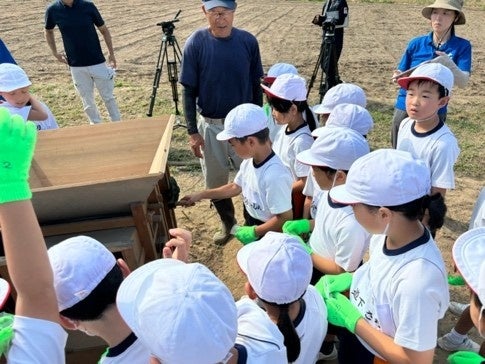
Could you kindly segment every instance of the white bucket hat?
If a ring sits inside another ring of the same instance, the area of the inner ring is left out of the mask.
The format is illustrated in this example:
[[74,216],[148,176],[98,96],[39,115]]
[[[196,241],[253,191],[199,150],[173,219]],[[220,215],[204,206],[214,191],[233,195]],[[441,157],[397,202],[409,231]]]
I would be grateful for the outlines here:
[[422,15],[426,18],[430,20],[433,9],[437,8],[453,10],[459,13],[455,21],[454,25],[462,25],[466,23],[466,19],[464,14],[462,11],[463,4],[463,0],[437,0],[432,4],[422,9]]
[[359,158],[369,153],[370,149],[367,140],[359,133],[349,128],[336,126],[332,127],[322,127],[318,137],[313,143],[311,148],[297,154],[297,160],[304,164],[315,166],[325,166],[337,170],[343,170],[348,171],[353,163]]
[[242,138],[256,133],[266,128],[267,126],[267,116],[264,111],[260,106],[249,103],[236,106],[228,113],[224,121],[224,130],[216,135],[217,140],[228,140],[232,138]]
[[362,203],[374,206],[398,206],[415,200],[428,194],[431,188],[430,171],[426,164],[421,159],[416,159],[408,152],[391,149],[381,149],[372,152],[356,160],[350,168],[345,184],[332,188],[329,193],[331,198],[337,202],[347,204]]
[[249,282],[258,296],[262,299],[267,302],[279,304],[288,304],[297,300],[302,297],[310,283],[312,272],[312,263],[310,255],[303,248],[297,237],[282,233],[274,232],[268,232],[260,240],[245,246],[238,251],[237,256],[237,260],[239,265],[247,277]]

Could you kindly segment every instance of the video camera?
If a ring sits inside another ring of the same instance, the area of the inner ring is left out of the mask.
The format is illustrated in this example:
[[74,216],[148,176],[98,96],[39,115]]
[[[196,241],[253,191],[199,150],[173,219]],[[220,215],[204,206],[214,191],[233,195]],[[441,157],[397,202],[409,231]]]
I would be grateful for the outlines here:
[[313,18],[312,23],[315,25],[323,27],[326,30],[337,28],[343,28],[348,26],[348,8],[346,0],[327,0],[322,9],[322,14],[318,14]]
[[157,26],[161,26],[164,34],[169,35],[173,34],[175,27],[174,23],[179,21],[178,17],[181,12],[181,10],[179,10],[176,14],[173,20],[161,22],[156,24]]

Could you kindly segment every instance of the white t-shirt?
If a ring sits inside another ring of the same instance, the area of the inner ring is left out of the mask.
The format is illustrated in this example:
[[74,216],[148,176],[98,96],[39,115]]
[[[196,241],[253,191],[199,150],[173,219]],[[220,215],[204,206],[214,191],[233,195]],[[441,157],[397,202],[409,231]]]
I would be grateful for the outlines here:
[[292,209],[291,192],[293,181],[289,170],[283,164],[278,156],[272,153],[264,162],[258,165],[254,165],[253,159],[247,159],[242,162],[239,170],[235,177],[234,182],[241,187],[242,191],[243,202],[248,212],[252,217],[261,221],[266,222],[274,216]]
[[236,344],[242,345],[246,349],[247,355],[247,364],[287,363],[286,347],[284,345],[284,339],[276,324],[273,323],[265,311],[260,308],[255,302],[247,297],[242,297],[236,304],[238,315],[238,334],[236,340]]
[[399,129],[398,136],[397,149],[410,152],[416,158],[422,159],[430,169],[431,173],[431,185],[438,188],[451,189],[455,188],[454,165],[460,152],[456,138],[447,125],[441,122],[435,129],[426,133],[417,133],[414,128],[415,120],[407,118],[402,121]]
[[296,330],[300,339],[301,350],[298,359],[293,363],[302,364],[306,364],[315,363],[328,327],[327,316],[327,309],[323,300],[322,296],[318,293],[314,287],[310,285],[307,289],[303,297],[303,301],[305,302],[305,309],[304,314],[300,322],[294,322]]
[[67,334],[59,324],[51,321],[21,316],[15,316],[13,324],[14,335],[7,356],[7,362],[10,364],[21,364],[25,363],[34,364],[36,363],[43,364],[47,363],[52,364],[65,364],[65,347],[67,340]]
[[346,206],[334,203],[330,200],[328,191],[323,191],[319,200],[317,212],[314,223],[314,228],[310,237],[309,243],[315,254],[332,260],[346,271],[351,272],[355,271],[361,262],[368,248],[370,235],[356,220],[351,206]]
[[[42,102],[40,102],[44,108],[48,115],[47,119],[40,121],[32,121],[37,125],[37,129],[40,130],[56,129],[59,128],[55,118],[49,108]],[[0,103],[0,107],[4,107],[8,109],[12,115],[20,115],[23,119],[27,121],[29,113],[31,109],[31,106],[25,106],[20,108],[12,105],[5,101],[6,102]]]
[[310,148],[314,140],[311,134],[308,124],[304,123],[294,131],[287,131],[287,127],[281,128],[276,135],[273,145],[273,149],[275,152],[281,159],[284,165],[289,168],[293,177],[293,180],[297,180],[298,178],[307,177],[310,170],[310,166],[303,164],[296,159],[297,154]]
[[[425,351],[435,348],[437,339],[438,320],[443,317],[448,307],[449,297],[446,269],[441,253],[426,229],[424,235],[400,249],[388,251],[385,247],[385,235],[374,235],[371,240],[369,260],[354,273],[350,293],[350,299],[370,325],[378,329],[394,339],[395,344],[416,351]],[[364,346],[377,355],[365,342],[361,340]]]
[[485,227],[485,186],[481,191],[474,206],[470,222],[469,229],[471,229],[479,227]]
[[100,359],[99,364],[147,364],[151,355],[150,350],[144,345],[142,343],[133,333],[128,338],[118,345],[114,347],[109,349],[109,356],[104,356]]
[[310,215],[311,219],[315,219],[318,207],[318,203],[321,197],[323,190],[321,189],[316,181],[311,169],[310,167],[310,171],[306,180],[306,182],[302,194],[313,199],[311,201],[310,211]]

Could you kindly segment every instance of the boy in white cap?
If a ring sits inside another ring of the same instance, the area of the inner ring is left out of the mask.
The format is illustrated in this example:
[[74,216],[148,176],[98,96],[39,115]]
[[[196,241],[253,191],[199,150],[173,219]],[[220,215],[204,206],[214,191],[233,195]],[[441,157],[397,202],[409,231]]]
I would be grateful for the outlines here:
[[[371,115],[364,107],[354,104],[344,103],[336,105],[330,113],[325,126],[315,129],[312,133],[313,137],[318,138],[324,131],[326,127],[338,126],[339,127],[346,127],[356,131],[366,138],[368,133],[373,129],[373,119]],[[303,218],[315,218],[318,205],[319,197],[322,191],[316,183],[312,174],[310,173],[307,179],[303,192],[305,196],[305,204]]]
[[15,64],[8,63],[0,64],[0,94],[5,100],[4,102],[0,101],[0,107],[4,107],[8,109],[11,114],[17,114],[23,117],[25,121],[29,120],[34,122],[38,130],[57,129],[58,125],[50,109],[43,103],[37,100],[29,91],[31,84],[32,84],[24,70]]
[[431,63],[420,66],[412,72],[410,76],[398,79],[398,84],[406,91],[406,111],[409,117],[403,120],[399,129],[398,136],[397,149],[410,152],[414,157],[424,160],[431,172],[431,194],[440,193],[445,196],[447,189],[453,189],[455,185],[454,172],[453,168],[460,152],[455,136],[445,123],[439,119],[438,111],[448,103],[453,85],[453,73],[446,67],[438,63]]
[[363,89],[356,84],[348,83],[341,83],[334,86],[327,91],[322,100],[322,103],[316,105],[312,108],[314,112],[320,116],[320,121],[321,125],[326,125],[326,122],[335,106],[345,103],[346,104],[353,104],[365,108],[367,105],[367,98]]
[[[325,127],[310,149],[297,155],[298,160],[312,167],[312,173],[322,192],[319,198],[316,215],[313,220],[306,219],[289,221],[283,227],[283,231],[298,235],[311,233],[307,250],[311,256],[314,269],[312,284],[316,283],[323,274],[336,274],[355,271],[362,262],[363,257],[368,247],[370,235],[356,220],[351,207],[333,203],[329,197],[329,191],[336,186],[344,184],[347,177],[347,172],[355,160],[369,152],[369,147],[366,139],[356,132],[348,128],[340,127]],[[339,334],[335,328],[331,328],[329,333],[333,335],[327,338],[321,350],[320,359],[329,359],[336,355],[336,350],[333,343],[334,339],[333,334]]]
[[302,164],[296,160],[296,154],[309,148],[313,144],[313,139],[311,133],[316,127],[316,119],[308,105],[306,100],[307,96],[306,82],[302,77],[291,74],[284,74],[277,77],[273,84],[269,87],[263,84],[262,86],[272,110],[273,117],[277,124],[285,127],[278,131],[273,144],[273,149],[283,162],[291,171],[293,178],[292,194],[293,214],[294,218],[299,218],[303,215],[304,197],[302,192],[309,170],[308,166]]
[[[130,270],[125,262],[121,259],[116,259],[112,253],[100,242],[88,236],[77,236],[65,240],[55,245],[48,250],[49,259],[53,270],[56,293],[61,323],[66,329],[82,331],[91,336],[100,336],[109,346],[99,361],[99,364],[118,363],[137,364],[147,363],[150,356],[150,351],[134,334],[122,318],[116,306],[116,295],[124,278],[130,274]],[[181,229],[170,229],[170,234],[175,237],[165,244],[163,254],[167,257],[173,256],[178,259],[186,260],[191,239],[191,235],[188,231]]]
[[0,196],[0,223],[6,260],[11,281],[16,290],[17,295],[11,340],[6,350],[7,362],[12,363],[64,364],[65,360],[64,349],[68,334],[60,326],[51,268],[48,259],[46,245],[31,202],[32,195],[28,182],[29,171],[35,147],[37,133],[34,123],[24,121],[19,115],[11,116],[7,109],[0,108]]
[[[468,231],[461,235],[456,241],[453,247],[453,258],[457,269],[463,277],[471,292],[470,305],[470,316],[481,337],[485,339],[485,235],[485,227],[480,227]],[[480,364],[485,361],[485,357],[474,352],[466,351],[460,351],[448,357],[448,362],[452,364],[461,364],[465,363],[472,364]]]
[[[381,358],[388,362],[432,363],[436,344],[438,320],[444,316],[449,302],[449,296],[445,265],[439,249],[433,240],[430,233],[420,221],[430,202],[429,192],[431,187],[429,170],[424,162],[403,151],[382,148],[357,159],[350,168],[345,185],[335,187],[330,192],[330,196],[335,202],[350,205],[358,222],[372,235],[368,260],[351,275],[325,276],[317,285],[325,299],[330,323],[344,327],[359,338],[350,347],[341,343],[339,349],[339,362],[375,363],[375,358]],[[350,300],[340,292],[349,291]]]
[[245,286],[246,292],[251,299],[257,300],[280,330],[283,335],[287,351],[287,361],[291,363],[307,364],[316,362],[319,349],[327,330],[327,310],[321,297],[314,287],[310,285],[310,281],[312,273],[312,264],[311,259],[302,246],[299,238],[286,234],[274,232],[269,232],[261,240],[245,246],[237,252],[237,260],[248,281]]
[[217,135],[218,140],[227,140],[237,155],[244,159],[233,182],[217,188],[205,190],[185,196],[178,203],[183,206],[190,206],[203,199],[222,199],[236,196],[242,194],[244,206],[244,214],[246,226],[237,227],[233,233],[238,240],[245,244],[252,242],[263,236],[269,231],[281,231],[284,222],[292,218],[291,192],[292,180],[291,173],[272,149],[267,126],[267,119],[263,109],[255,104],[241,104],[230,111],[225,119],[224,130]]
[[[287,63],[277,63],[270,67],[263,79],[262,84],[269,87],[273,84],[277,77],[283,74],[291,74],[298,75],[298,71],[294,65]],[[272,115],[272,111],[269,102],[265,102],[263,105],[263,108],[268,118],[268,126],[270,133],[270,140],[274,141],[277,133],[282,126],[277,124],[275,120]]]
[[199,263],[186,264],[175,259],[161,259],[143,265],[130,274],[123,282],[118,292],[117,305],[122,316],[133,331],[150,350],[152,357],[151,363],[197,363],[204,364],[245,362],[258,364],[271,363],[286,363],[286,352],[281,334],[264,312],[255,303],[248,299],[236,305],[228,288],[206,267]]

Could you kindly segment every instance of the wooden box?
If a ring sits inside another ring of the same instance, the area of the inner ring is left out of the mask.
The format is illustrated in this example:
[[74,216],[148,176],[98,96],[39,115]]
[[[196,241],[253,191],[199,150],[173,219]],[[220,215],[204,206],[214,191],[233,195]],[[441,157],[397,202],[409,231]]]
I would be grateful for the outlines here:
[[145,201],[165,171],[174,120],[173,116],[141,119],[110,123],[63,128],[40,132],[30,174],[30,183],[33,193],[33,202],[40,224],[49,224],[70,221],[127,215],[131,214],[130,204],[139,201]]

